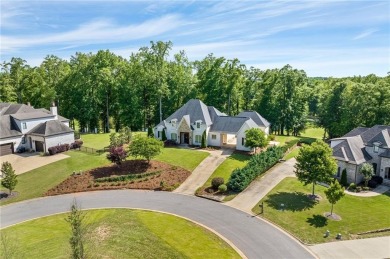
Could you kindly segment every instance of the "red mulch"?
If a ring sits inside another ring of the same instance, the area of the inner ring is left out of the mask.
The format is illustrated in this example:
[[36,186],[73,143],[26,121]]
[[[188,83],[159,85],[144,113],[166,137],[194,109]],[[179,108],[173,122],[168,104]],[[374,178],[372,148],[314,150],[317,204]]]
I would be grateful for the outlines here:
[[[162,190],[160,184],[163,180],[165,188],[174,189],[168,187],[178,186],[192,173],[180,167],[174,166],[158,161],[150,161],[150,164],[143,160],[130,160],[122,163],[120,166],[114,165],[97,168],[74,175],[70,176],[65,180],[45,193],[48,196],[55,195],[78,192],[101,190],[128,189]],[[150,176],[146,179],[141,180],[134,180],[119,182],[108,182],[98,183],[93,180],[103,177],[116,176],[121,175],[147,173],[155,172],[161,170],[161,174]]]

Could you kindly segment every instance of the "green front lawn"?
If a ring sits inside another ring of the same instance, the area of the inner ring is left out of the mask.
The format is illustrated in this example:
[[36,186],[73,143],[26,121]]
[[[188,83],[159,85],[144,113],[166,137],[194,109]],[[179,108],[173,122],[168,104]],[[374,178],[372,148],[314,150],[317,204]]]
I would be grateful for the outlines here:
[[288,160],[297,156],[299,152],[299,148],[297,147],[295,147],[292,151],[286,154],[283,158],[283,159]]
[[[63,181],[75,171],[82,171],[106,165],[111,163],[106,158],[106,154],[99,155],[86,153],[78,151],[69,151],[64,154],[71,156],[70,157],[47,165],[22,174],[17,177],[18,183],[14,191],[18,192],[17,196],[7,200],[1,201],[1,205],[43,196],[45,192]],[[173,165],[178,166],[191,171],[205,158],[209,155],[207,152],[192,150],[173,148],[164,148],[161,154],[155,159]]]
[[188,170],[192,172],[192,171],[210,154],[206,152],[187,149],[177,148],[164,148],[161,154],[156,157],[155,160],[162,161],[172,165],[178,166]]
[[[337,233],[341,233],[343,239],[352,239],[358,233],[386,228],[390,226],[389,218],[390,212],[390,193],[385,194],[373,197],[359,197],[346,194],[334,207],[334,212],[343,219],[339,221],[330,220],[322,215],[326,212],[330,212],[331,206],[324,193],[325,187],[317,185],[315,192],[323,198],[317,203],[307,197],[311,192],[311,185],[304,186],[295,178],[286,178],[280,183],[251,210],[256,214],[260,212],[259,204],[264,201],[264,214],[259,215],[280,226],[297,237],[304,242],[313,244],[334,241]],[[326,238],[322,237],[326,230],[330,230],[330,236]],[[281,204],[284,203],[285,210],[281,211]]]
[[245,155],[237,153],[234,153],[226,159],[213,173],[207,181],[203,186],[203,188],[206,188],[211,186],[211,182],[213,178],[217,177],[221,177],[225,179],[225,183],[227,183],[233,170],[237,168],[241,168],[245,166],[250,159],[251,158],[249,155]]
[[[84,211],[86,228],[85,245],[86,258],[208,258],[240,258],[238,254],[225,242],[213,233],[187,220],[162,213],[124,209],[107,209],[103,210],[92,210]],[[65,220],[67,214],[59,214],[22,223],[2,230],[3,244],[0,248],[2,253],[5,245],[9,248],[13,249],[15,258],[68,258],[71,253],[69,244],[70,226]]]
[[17,177],[18,181],[15,191],[19,193],[16,197],[1,202],[1,205],[33,198],[41,197],[46,191],[65,180],[74,171],[87,170],[109,164],[109,162],[104,154],[99,156],[77,151],[69,151],[64,153],[70,157],[44,166],[30,171],[20,175]]

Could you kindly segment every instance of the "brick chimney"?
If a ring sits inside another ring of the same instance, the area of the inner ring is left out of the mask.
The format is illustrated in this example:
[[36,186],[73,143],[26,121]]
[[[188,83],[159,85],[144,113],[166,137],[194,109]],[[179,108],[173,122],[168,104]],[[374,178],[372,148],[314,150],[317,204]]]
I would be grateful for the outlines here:
[[58,115],[57,117],[58,113],[57,108],[54,102],[52,102],[52,106],[50,107],[50,111],[52,115],[55,115],[55,119],[58,119]]

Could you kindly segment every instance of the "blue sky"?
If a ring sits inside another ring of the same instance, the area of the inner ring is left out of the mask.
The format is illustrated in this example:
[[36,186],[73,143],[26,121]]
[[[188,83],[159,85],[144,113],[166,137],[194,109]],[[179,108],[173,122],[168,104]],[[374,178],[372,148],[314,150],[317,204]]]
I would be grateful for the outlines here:
[[244,64],[264,69],[279,68],[288,63],[295,68],[305,70],[309,76],[331,76],[335,77],[374,74],[385,76],[390,69],[390,1],[316,1],[132,1],[92,1],[88,0],[48,1],[37,1],[1,0],[1,21],[0,44],[1,62],[8,61],[13,57],[23,58],[32,66],[39,65],[45,56],[52,54],[68,60],[77,52],[96,52],[101,49],[107,49],[126,58],[143,46],[149,46],[150,41],[172,41],[174,45],[171,55],[184,49],[191,61],[202,59],[209,53],[230,59],[237,58]]

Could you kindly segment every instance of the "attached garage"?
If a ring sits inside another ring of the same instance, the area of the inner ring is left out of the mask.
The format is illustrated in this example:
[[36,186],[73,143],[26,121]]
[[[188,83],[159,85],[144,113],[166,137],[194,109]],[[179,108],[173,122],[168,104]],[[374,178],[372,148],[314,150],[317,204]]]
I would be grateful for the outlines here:
[[44,152],[44,143],[40,141],[35,141],[35,146],[36,152]]
[[0,146],[0,156],[11,154],[13,154],[13,143],[9,143],[1,145]]

